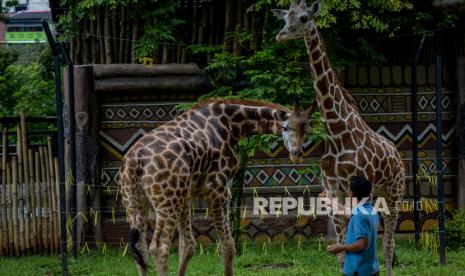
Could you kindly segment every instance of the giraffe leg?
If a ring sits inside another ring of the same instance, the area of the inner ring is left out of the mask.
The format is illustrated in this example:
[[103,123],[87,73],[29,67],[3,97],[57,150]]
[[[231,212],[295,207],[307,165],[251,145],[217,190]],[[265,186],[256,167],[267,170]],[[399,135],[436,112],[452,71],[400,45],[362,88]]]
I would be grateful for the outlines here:
[[398,215],[398,211],[395,207],[391,208],[390,204],[388,202],[389,209],[391,212],[388,216],[387,213],[384,217],[384,226],[383,247],[384,257],[386,264],[386,275],[389,276],[392,274],[393,259],[394,255],[395,243],[394,236],[397,223]]
[[[344,244],[345,240],[346,232],[346,227],[347,221],[345,217],[340,215],[336,215],[330,214],[330,218],[332,223],[333,224],[336,236],[336,243],[343,244]],[[337,257],[341,268],[341,270],[344,263],[345,256],[344,252],[340,252],[342,253],[337,254]]]
[[155,258],[157,273],[157,275],[162,276],[168,276],[168,259],[170,251],[170,248],[176,225],[176,219],[171,215],[175,212],[174,208],[167,208],[169,209],[156,210],[156,223],[154,232],[152,240],[150,246],[149,250],[151,255]]
[[220,240],[224,263],[224,275],[228,276],[232,276],[233,272],[232,261],[235,254],[236,253],[234,240],[230,229],[229,222],[227,215],[228,202],[227,194],[223,196],[215,197],[215,199],[210,199],[210,208],[212,213],[213,221],[217,233]]
[[195,253],[195,247],[196,243],[192,233],[191,220],[191,214],[190,209],[188,204],[178,211],[178,216],[177,220],[179,233],[179,258],[178,275],[181,276],[185,275],[185,271],[190,260]]
[[[331,213],[329,214],[330,222],[333,225],[336,237],[336,243],[343,244],[345,242],[346,228],[347,220],[344,216]],[[344,204],[343,201],[343,193],[336,190],[337,185],[337,181],[331,181],[323,177],[322,182],[325,196],[331,199],[335,196],[340,204]],[[343,264],[344,262],[345,256],[344,252],[340,252],[342,253],[337,254],[338,261],[342,269]]]
[[143,205],[144,197],[131,183],[136,183],[135,181],[133,182],[122,182],[122,202],[126,209],[128,221],[130,226],[128,248],[130,253],[135,260],[139,275],[145,276],[147,272],[147,267],[149,259],[149,255],[147,243],[147,226],[148,218],[146,210]]

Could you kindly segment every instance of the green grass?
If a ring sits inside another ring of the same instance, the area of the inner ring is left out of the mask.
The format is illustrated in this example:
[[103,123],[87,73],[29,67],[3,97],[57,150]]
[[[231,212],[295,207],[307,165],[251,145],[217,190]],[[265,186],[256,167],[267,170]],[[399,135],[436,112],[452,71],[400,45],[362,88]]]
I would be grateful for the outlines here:
[[[300,275],[340,275],[336,257],[325,252],[326,244],[320,244],[316,241],[303,242],[299,249],[295,243],[280,245],[268,245],[265,252],[262,245],[254,244],[247,245],[245,254],[234,258],[234,275],[271,275],[276,276],[281,275],[285,276]],[[437,254],[424,250],[416,250],[408,241],[399,241],[396,251],[400,263],[394,270],[394,275],[446,275],[450,276],[465,275],[465,250],[447,251],[448,262],[446,266],[439,265]],[[122,255],[123,249],[111,249],[104,253],[97,251],[81,254],[77,260],[69,258],[69,270],[72,275],[137,275],[134,263],[129,257]],[[20,258],[0,258],[0,275],[60,275],[60,264],[59,255],[52,256],[32,256]],[[197,247],[197,252],[189,265],[187,275],[223,275],[222,258],[215,253],[217,247],[206,247],[202,251]],[[170,257],[170,275],[175,275],[178,255],[174,251]],[[152,261],[149,275],[156,275]],[[382,252],[378,249],[378,254],[382,263]],[[384,272],[384,263],[380,270]]]

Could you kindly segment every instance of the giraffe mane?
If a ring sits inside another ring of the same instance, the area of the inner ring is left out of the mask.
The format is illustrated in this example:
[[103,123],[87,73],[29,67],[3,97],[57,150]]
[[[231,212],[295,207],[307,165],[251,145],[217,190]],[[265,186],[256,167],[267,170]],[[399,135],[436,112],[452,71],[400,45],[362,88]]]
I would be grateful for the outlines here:
[[192,108],[193,109],[197,109],[209,104],[214,103],[232,104],[249,106],[262,107],[267,107],[279,110],[286,111],[286,112],[290,110],[279,104],[264,101],[260,100],[250,99],[231,99],[217,98],[213,98],[211,99],[207,99],[196,103]]
[[[335,81],[338,83],[341,90],[343,96],[347,103],[358,112],[358,109],[357,104],[355,100],[351,94],[349,90],[348,90],[344,87],[343,82],[338,74],[333,70],[334,76]],[[321,35],[319,36],[321,48],[325,53],[328,53],[325,41]]]

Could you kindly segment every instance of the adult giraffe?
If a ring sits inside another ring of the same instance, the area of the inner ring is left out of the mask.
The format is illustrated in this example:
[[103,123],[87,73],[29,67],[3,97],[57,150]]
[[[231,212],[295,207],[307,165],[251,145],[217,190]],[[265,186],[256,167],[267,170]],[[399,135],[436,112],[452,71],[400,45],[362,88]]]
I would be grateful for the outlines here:
[[[235,253],[234,241],[229,228],[227,213],[229,199],[228,192],[228,181],[236,172],[240,164],[233,149],[239,139],[248,135],[271,133],[282,135],[286,147],[293,162],[300,162],[303,154],[302,145],[305,134],[311,131],[309,119],[317,104],[302,112],[296,102],[292,112],[280,105],[250,100],[211,100],[199,103],[178,117],[141,137],[125,155],[120,170],[120,187],[123,203],[128,213],[128,219],[131,229],[129,235],[129,249],[136,262],[140,275],[146,275],[149,253],[155,257],[157,271],[160,276],[168,275],[168,255],[176,225],[179,231],[179,260],[178,275],[184,275],[189,261],[195,252],[195,241],[192,234],[190,204],[191,196],[200,196],[208,201],[214,224],[222,246],[225,271],[225,275],[232,275],[232,260]],[[155,230],[149,249],[146,242],[147,222],[147,213],[150,205],[155,210],[156,216]]]
[[[325,151],[321,159],[322,184],[327,195],[341,200],[347,194],[349,187],[349,180],[352,175],[363,176],[373,183],[374,195],[385,197],[391,214],[384,216],[384,232],[383,247],[386,264],[387,275],[391,275],[394,250],[394,234],[398,217],[396,203],[403,198],[405,183],[405,171],[402,160],[394,144],[371,129],[364,121],[358,112],[349,93],[344,89],[335,72],[330,65],[323,40],[317,29],[314,19],[320,8],[319,1],[314,2],[309,9],[304,1],[299,2],[292,0],[289,10],[272,10],[277,17],[285,21],[285,25],[276,37],[277,42],[300,38],[304,38],[309,58],[309,62],[314,81],[314,86],[318,103],[328,136],[325,142]],[[346,221],[343,216],[329,215],[334,225],[338,243],[344,242]],[[344,255],[339,253],[338,258],[342,265]]]

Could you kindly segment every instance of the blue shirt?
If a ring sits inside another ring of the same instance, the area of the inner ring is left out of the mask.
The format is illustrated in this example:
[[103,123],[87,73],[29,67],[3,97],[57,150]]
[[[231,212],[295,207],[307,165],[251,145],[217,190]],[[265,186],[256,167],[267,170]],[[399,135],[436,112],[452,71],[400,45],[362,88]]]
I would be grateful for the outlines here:
[[357,252],[345,252],[345,258],[344,265],[342,273],[349,275],[353,275],[356,271],[361,276],[368,276],[377,273],[379,270],[379,265],[376,253],[376,249],[377,233],[379,221],[378,215],[370,202],[367,202],[362,205],[358,205],[351,216],[347,229],[347,235],[345,244],[351,244],[355,242],[360,238],[364,237],[368,239],[368,249]]

